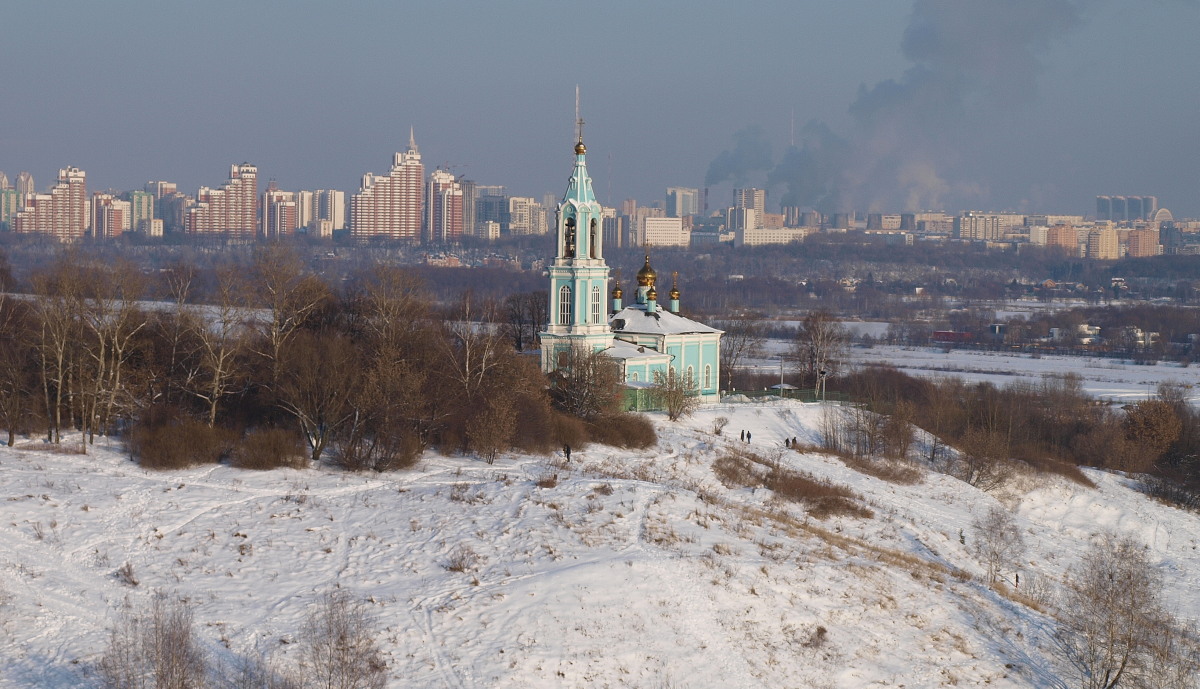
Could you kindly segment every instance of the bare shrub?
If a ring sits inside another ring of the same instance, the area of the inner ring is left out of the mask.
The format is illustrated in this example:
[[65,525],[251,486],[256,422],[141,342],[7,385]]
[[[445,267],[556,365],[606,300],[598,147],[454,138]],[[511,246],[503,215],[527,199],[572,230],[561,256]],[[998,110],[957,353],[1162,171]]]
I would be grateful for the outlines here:
[[959,455],[948,461],[947,473],[970,485],[985,491],[993,490],[1002,486],[1013,476],[1014,466],[1007,455],[1008,445],[1004,437],[997,433],[972,429],[967,432],[962,439]]
[[465,431],[469,448],[483,458],[489,464],[493,464],[498,455],[512,446],[519,415],[514,405],[514,400],[508,397],[497,396],[489,399],[472,418]]
[[207,686],[208,662],[194,630],[192,609],[181,601],[168,599],[161,594],[155,596],[148,610],[129,612],[122,615],[111,629],[108,647],[99,662],[97,670],[103,686],[110,689],[192,689]]
[[557,473],[547,472],[535,478],[534,483],[535,486],[541,488],[555,488],[558,484],[559,478]]
[[250,432],[242,441],[233,448],[231,456],[231,464],[238,468],[256,470],[266,470],[278,468],[302,468],[306,463],[304,449],[301,439],[294,433],[285,429],[273,428]]
[[199,465],[218,463],[235,444],[235,437],[232,431],[219,427],[212,427],[192,419],[185,418],[158,425],[149,425],[137,427],[131,432],[128,441],[128,448],[139,465],[145,468],[159,470],[181,469]]
[[594,442],[615,447],[639,449],[650,447],[657,443],[657,434],[651,421],[642,415],[630,413],[624,413],[601,418],[587,424],[588,433]]
[[479,564],[479,557],[470,546],[464,544],[460,544],[451,552],[446,562],[443,566],[448,571],[464,573],[473,569]]
[[373,637],[373,622],[364,602],[341,590],[324,595],[317,608],[310,613],[304,626],[302,654],[309,686],[325,689],[383,689],[387,682],[387,668],[384,658]]
[[712,426],[712,434],[718,436],[722,435],[724,429],[730,421],[728,417],[720,416],[713,419]]
[[976,518],[973,523],[974,541],[973,548],[976,556],[986,564],[988,582],[993,583],[998,580],[1002,571],[1013,569],[1016,561],[1024,551],[1024,542],[1017,524],[1009,512],[1001,507],[993,505],[984,516]]
[[872,460],[857,458],[851,455],[838,454],[837,457],[842,460],[845,465],[861,473],[898,485],[916,485],[923,482],[925,475],[921,468],[898,460]]
[[226,671],[221,685],[222,689],[303,689],[303,683],[291,673],[266,660],[260,656],[238,657]]
[[733,451],[715,460],[713,464],[714,473],[725,486],[731,488],[749,487],[756,488],[767,488],[783,499],[804,504],[809,514],[819,519],[835,515],[846,515],[867,518],[874,516],[872,512],[861,505],[862,497],[846,487],[833,484],[799,471],[784,468],[751,452]]
[[1039,472],[1060,476],[1076,484],[1089,488],[1096,488],[1096,484],[1084,474],[1078,466],[1047,457],[1035,457],[1024,460],[1028,465]]
[[116,574],[117,578],[123,583],[132,587],[138,586],[140,582],[136,577],[132,563],[127,561],[122,566],[117,569]]
[[863,498],[847,487],[838,485],[795,471],[776,468],[768,472],[764,485],[781,497],[805,504],[809,514],[819,519],[823,519],[829,516],[842,515],[869,518],[873,516],[872,512],[859,504]]
[[827,628],[819,624],[812,632],[807,640],[802,645],[807,648],[820,648],[827,642],[828,638]]

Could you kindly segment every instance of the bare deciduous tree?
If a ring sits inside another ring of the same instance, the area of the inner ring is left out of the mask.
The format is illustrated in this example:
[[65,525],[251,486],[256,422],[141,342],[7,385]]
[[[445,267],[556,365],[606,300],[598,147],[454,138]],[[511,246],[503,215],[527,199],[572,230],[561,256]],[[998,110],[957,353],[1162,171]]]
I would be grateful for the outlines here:
[[280,378],[277,393],[281,406],[296,418],[310,448],[312,462],[318,462],[330,439],[336,436],[353,415],[351,401],[360,382],[360,363],[357,350],[349,339],[334,333],[304,333],[298,334],[289,340],[281,351]]
[[976,518],[972,523],[973,536],[973,549],[977,557],[986,564],[988,583],[995,583],[1000,577],[1001,572],[1011,570],[1024,551],[1024,542],[1019,528],[1016,522],[1008,511],[999,506],[992,506],[985,515]]
[[126,612],[111,629],[108,648],[99,663],[98,672],[105,689],[200,689],[207,686],[209,667],[204,651],[195,635],[192,609],[182,602],[156,594],[148,610]]
[[828,311],[818,310],[806,315],[797,332],[793,347],[793,354],[799,362],[806,381],[816,384],[824,371],[826,375],[835,373],[841,359],[844,358],[847,339],[845,328]]
[[547,302],[548,296],[544,290],[536,290],[531,292],[527,292],[510,295],[504,302],[507,318],[507,330],[517,351],[524,351],[527,347],[534,348],[538,346],[538,335],[546,325],[548,310]]
[[676,421],[693,413],[700,403],[696,381],[689,375],[678,375],[673,368],[669,367],[666,373],[654,371],[654,382],[651,392],[657,404],[667,412],[669,420]]
[[372,620],[363,601],[354,598],[345,592],[337,591],[325,595],[317,608],[308,616],[304,631],[303,654],[308,684],[321,689],[381,689],[386,686],[387,678],[386,662],[373,637]]
[[187,322],[199,349],[195,354],[195,365],[188,376],[188,392],[208,405],[208,426],[215,425],[218,408],[221,399],[235,389],[243,367],[242,357],[248,345],[247,329],[250,312],[247,302],[247,287],[236,266],[222,266],[217,272],[216,301],[207,312],[199,313],[188,312],[180,314]]
[[560,365],[554,374],[552,396],[556,405],[567,413],[586,419],[591,419],[619,411],[623,392],[622,379],[619,365],[604,353],[573,347],[566,352],[565,365]]
[[1155,638],[1160,635],[1160,625],[1173,623],[1164,610],[1162,600],[1163,583],[1158,571],[1150,564],[1146,547],[1127,536],[1106,534],[1101,540],[1091,545],[1071,570],[1064,594],[1062,615],[1063,645],[1069,659],[1078,670],[1081,689],[1115,689],[1119,687],[1165,687],[1156,679]]
[[270,244],[259,249],[254,256],[253,273],[261,304],[267,309],[267,318],[255,320],[260,335],[258,353],[270,363],[272,384],[277,383],[281,372],[280,354],[287,341],[332,296],[326,284],[306,270],[301,256],[291,247],[281,244]]
[[748,358],[759,355],[766,341],[765,330],[761,317],[756,314],[740,314],[732,318],[718,322],[714,325],[725,331],[721,339],[719,367],[726,380],[726,390],[733,390],[733,376],[736,369]]

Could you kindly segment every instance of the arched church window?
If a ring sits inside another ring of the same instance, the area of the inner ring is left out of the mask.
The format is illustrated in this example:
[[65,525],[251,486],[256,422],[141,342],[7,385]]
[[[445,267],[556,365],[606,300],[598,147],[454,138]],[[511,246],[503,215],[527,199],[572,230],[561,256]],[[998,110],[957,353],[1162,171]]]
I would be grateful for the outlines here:
[[560,325],[569,325],[571,321],[571,288],[565,285],[560,288],[559,295],[559,316],[558,320]]
[[685,380],[684,378],[685,387],[689,389],[694,386],[695,382],[694,366],[689,365],[686,370]]
[[711,365],[705,365],[704,374],[704,388],[709,390],[712,386],[712,369]]
[[601,323],[601,292],[599,286],[593,286],[591,296],[590,313],[591,311],[591,323],[596,324]]
[[599,258],[599,242],[597,221],[594,217],[590,222],[590,258]]
[[638,372],[635,371],[630,373],[630,379],[632,382],[636,382],[639,380],[639,376]]

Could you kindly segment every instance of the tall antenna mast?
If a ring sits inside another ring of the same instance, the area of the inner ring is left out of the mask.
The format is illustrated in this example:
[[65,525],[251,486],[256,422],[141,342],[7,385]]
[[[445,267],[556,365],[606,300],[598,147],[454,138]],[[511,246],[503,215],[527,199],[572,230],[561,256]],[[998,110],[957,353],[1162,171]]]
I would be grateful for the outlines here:
[[576,86],[575,103],[576,116],[577,140],[578,142],[582,143],[583,139],[583,129],[584,121],[581,117],[580,110],[580,90],[578,85]]

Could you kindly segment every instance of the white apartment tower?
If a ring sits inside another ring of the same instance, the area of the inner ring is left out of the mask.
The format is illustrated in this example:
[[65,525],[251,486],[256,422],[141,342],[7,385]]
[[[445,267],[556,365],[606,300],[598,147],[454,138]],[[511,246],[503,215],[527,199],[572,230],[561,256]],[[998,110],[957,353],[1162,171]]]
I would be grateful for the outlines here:
[[248,163],[231,165],[229,179],[219,190],[201,186],[197,194],[197,203],[186,210],[185,229],[188,234],[223,234],[236,239],[253,239],[257,233],[258,215],[257,167]]
[[32,185],[32,177],[24,172],[18,177],[17,188],[25,197],[25,207],[13,219],[14,232],[46,234],[64,241],[76,240],[84,236],[87,224],[86,173],[78,168],[70,167],[59,171],[58,181],[48,194],[24,193],[21,189]]
[[350,234],[358,241],[376,238],[417,242],[422,238],[424,168],[411,128],[407,151],[394,154],[392,167],[388,175],[375,175],[371,173],[364,175],[359,192],[352,196],[350,210]]
[[426,231],[426,241],[434,243],[453,243],[460,242],[464,234],[463,189],[451,172],[437,168],[431,175],[426,185],[426,206],[427,210]]

